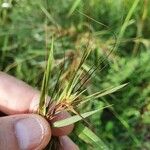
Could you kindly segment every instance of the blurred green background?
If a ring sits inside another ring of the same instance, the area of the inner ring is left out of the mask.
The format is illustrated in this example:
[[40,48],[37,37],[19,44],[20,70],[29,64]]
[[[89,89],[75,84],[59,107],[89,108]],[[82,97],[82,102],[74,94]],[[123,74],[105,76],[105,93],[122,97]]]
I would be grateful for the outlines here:
[[[97,71],[91,80],[88,84],[92,84],[88,91],[89,93],[113,86],[119,85],[123,83],[129,83],[126,87],[115,93],[93,102],[89,107],[93,109],[105,102],[108,103],[113,104],[113,109],[106,109],[99,114],[92,116],[90,120],[89,120],[98,136],[112,149],[117,150],[133,150],[135,149],[150,150],[150,0],[0,0],[0,70],[11,74],[33,86],[38,88],[40,87],[45,65],[46,50],[50,45],[50,40],[52,36],[55,36],[55,46],[56,60],[61,60],[59,55],[63,53],[64,50],[69,53],[81,52],[84,47],[89,46],[93,51],[87,61],[85,67],[86,68],[94,63],[96,65],[99,57],[108,59],[106,60],[107,66],[102,72]],[[83,143],[74,135],[72,135],[73,140],[77,143],[81,149],[88,149],[89,147]],[[80,54],[73,58],[76,62],[80,56]],[[112,53],[107,57],[112,48],[114,48]],[[47,34],[47,38],[45,38],[45,34]]]

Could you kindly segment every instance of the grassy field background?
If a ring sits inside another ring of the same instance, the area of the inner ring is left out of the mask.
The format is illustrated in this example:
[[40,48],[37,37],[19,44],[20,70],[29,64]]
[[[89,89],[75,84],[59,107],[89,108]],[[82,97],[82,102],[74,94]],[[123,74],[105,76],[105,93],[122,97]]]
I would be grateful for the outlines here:
[[[76,63],[81,55],[82,49],[87,46],[93,50],[84,67],[88,69],[90,65],[98,63],[98,57],[105,58],[107,66],[103,71],[96,71],[92,78],[86,86],[91,86],[88,90],[89,93],[125,83],[129,83],[126,87],[115,93],[95,101],[84,109],[94,109],[106,103],[113,104],[113,108],[109,109],[105,109],[101,112],[89,118],[89,120],[98,136],[112,149],[117,150],[133,150],[135,149],[150,150],[150,0],[75,0],[48,0],[0,0],[0,70],[11,74],[37,88],[41,87],[41,81],[45,66],[45,59],[47,54],[46,49],[50,47],[51,36],[55,36],[55,52],[57,63],[63,59],[60,57],[65,49],[69,59],[71,57],[70,61]],[[83,143],[73,134],[72,139],[77,143],[81,149],[87,149],[87,145]],[[112,53],[106,58],[113,47]],[[44,37],[46,32],[47,38]],[[67,69],[71,71],[71,67]]]

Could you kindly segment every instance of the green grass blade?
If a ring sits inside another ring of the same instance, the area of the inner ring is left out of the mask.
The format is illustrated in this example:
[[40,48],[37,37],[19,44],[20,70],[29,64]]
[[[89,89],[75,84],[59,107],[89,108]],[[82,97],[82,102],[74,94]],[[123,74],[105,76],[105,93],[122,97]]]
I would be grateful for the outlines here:
[[46,98],[48,94],[48,85],[50,78],[52,68],[53,60],[53,39],[52,39],[50,52],[49,53],[48,59],[46,67],[44,74],[43,80],[42,82],[41,93],[39,107],[39,114],[43,115],[44,117],[46,114]]
[[72,6],[69,11],[67,16],[70,17],[75,10],[78,6],[80,4],[81,0],[75,0]]
[[110,105],[103,107],[99,109],[92,111],[81,114],[81,116],[77,115],[75,115],[71,117],[61,120],[57,121],[52,125],[55,127],[63,127],[77,122],[83,119],[84,118],[86,118],[94,114],[107,107],[108,107],[112,106]]
[[[109,107],[109,111],[110,109],[114,115],[120,122],[128,132],[130,136],[135,143],[135,144],[139,146],[140,145],[141,145],[140,141],[138,139],[133,133],[130,126],[121,116],[122,115],[120,115],[115,111],[113,107]],[[103,101],[108,105],[110,105],[108,101],[106,101],[103,97]]]
[[94,98],[99,98],[109,94],[113,93],[126,86],[127,84],[128,83],[124,84],[123,84],[119,86],[109,89],[103,92],[98,92],[93,94],[86,97],[84,97],[86,98],[79,103],[81,104],[85,103],[89,101],[93,98],[96,99]]
[[128,25],[129,22],[137,6],[140,1],[141,0],[134,0],[133,4],[130,9],[128,13],[122,26],[118,36],[115,48],[115,50],[119,48],[118,47],[124,34],[126,29],[127,29]]
[[77,136],[82,140],[88,144],[92,146],[93,146],[94,149],[101,150],[109,150],[109,149],[103,141],[92,131],[87,127],[80,123],[80,124],[77,125],[74,131]]
[[54,24],[56,24],[56,23],[54,19],[51,15],[43,5],[39,4],[39,6],[42,11],[48,19],[50,21]]

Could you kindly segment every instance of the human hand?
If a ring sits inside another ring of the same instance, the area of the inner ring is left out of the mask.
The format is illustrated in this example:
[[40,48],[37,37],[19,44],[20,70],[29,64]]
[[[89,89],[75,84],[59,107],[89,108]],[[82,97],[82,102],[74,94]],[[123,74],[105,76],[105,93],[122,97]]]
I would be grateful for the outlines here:
[[[78,148],[71,140],[68,136],[65,136],[68,134],[72,131],[73,127],[73,125],[61,128],[50,128],[50,126],[48,122],[42,117],[36,114],[32,114],[37,112],[38,108],[40,93],[40,92],[34,89],[25,83],[16,79],[13,77],[2,72],[0,72],[0,112],[2,112],[10,116],[6,116],[0,117],[0,150],[42,150],[48,143],[50,141],[51,135],[58,136],[60,141],[61,147],[60,149],[67,150],[78,150]],[[57,120],[64,118],[66,118],[69,114],[65,112],[58,116],[57,115]]]

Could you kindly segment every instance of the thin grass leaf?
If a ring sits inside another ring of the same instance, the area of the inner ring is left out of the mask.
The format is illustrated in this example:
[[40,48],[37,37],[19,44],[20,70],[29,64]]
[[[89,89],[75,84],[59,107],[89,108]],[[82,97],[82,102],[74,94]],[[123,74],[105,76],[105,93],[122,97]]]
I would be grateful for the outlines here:
[[80,63],[75,72],[72,78],[69,83],[67,92],[68,96],[70,92],[71,95],[71,92],[75,90],[75,89],[78,84],[79,81],[80,83],[79,78],[81,77],[82,73],[82,71],[80,70],[85,61],[91,52],[91,49],[88,50],[87,48],[86,51],[85,49],[81,59]]
[[57,80],[52,93],[51,95],[51,99],[53,99],[53,97],[56,91],[56,89],[59,83],[60,78],[64,69],[65,68],[62,68],[59,73],[58,78],[57,76]]
[[[130,125],[121,117],[122,116],[118,114],[113,107],[109,107],[109,110],[112,111],[112,112],[114,115],[120,122],[128,132],[130,136],[135,143],[135,144],[139,146],[141,144],[137,137],[133,134],[133,130],[132,132]],[[103,98],[102,98],[104,102],[108,105],[110,105],[110,103],[106,100]]]
[[105,143],[92,131],[87,127],[80,123],[76,126],[76,127],[74,131],[77,136],[82,140],[88,144],[92,146],[93,146],[94,149],[101,150],[109,150],[109,149]]
[[70,17],[74,11],[75,11],[79,4],[80,4],[81,0],[75,0],[72,6],[69,11],[67,16]]
[[80,80],[79,79],[81,78],[82,72],[80,69],[82,68],[82,66],[87,58],[91,52],[92,49],[88,49],[89,43],[88,41],[88,45],[86,47],[86,49],[85,49],[81,58],[81,60],[75,72],[74,73],[74,74],[70,81],[68,86],[67,95],[70,95],[75,89],[78,84],[79,82],[80,84]]
[[[95,72],[99,67],[98,65],[89,75],[86,79],[85,77],[85,80],[80,86],[77,90],[78,91],[80,91],[86,82],[90,81],[89,80]],[[107,64],[101,68],[100,71],[102,71],[107,65]]]
[[55,20],[54,19],[51,15],[43,5],[39,4],[39,6],[42,11],[45,15],[49,21],[50,21],[54,24],[56,24]]
[[53,59],[53,42],[54,42],[52,38],[51,44],[51,48],[49,53],[48,60],[46,65],[46,69],[45,70],[43,79],[42,83],[41,92],[40,98],[39,109],[39,114],[40,114],[44,116],[46,115],[46,98],[48,94],[48,84],[49,82],[52,69]]
[[71,117],[58,121],[57,121],[52,125],[55,127],[62,127],[67,126],[71,124],[75,123],[81,120],[83,119],[81,118],[86,118],[96,113],[105,108],[112,106],[113,105],[110,105],[103,107],[99,109],[92,111],[81,114],[81,116],[77,115]]
[[[76,11],[79,13],[90,20],[104,27],[106,27],[110,32],[111,30],[111,33],[113,36],[115,40],[115,41],[117,41],[117,37],[115,33],[116,32],[112,32],[111,28],[103,23],[99,21],[98,21],[95,19],[82,12],[78,10]],[[115,42],[114,46],[113,46],[112,50],[115,49],[116,45],[117,42]]]
[[88,90],[86,89],[84,89],[84,90],[78,93],[75,93],[74,99],[72,99],[72,102],[76,101],[76,99],[77,99],[86,91]]
[[[88,70],[87,75],[89,72],[89,76],[88,77],[84,76],[81,78],[80,82],[77,83],[74,88],[75,89],[78,84],[83,80],[85,80],[76,91],[79,91],[84,85],[92,76],[95,72],[100,66],[100,65],[106,61],[107,59],[106,58],[108,58],[111,53],[112,53],[116,46],[116,42],[108,54],[105,59],[102,59],[102,61],[100,57],[98,60],[98,65],[95,67],[94,63],[91,68]],[[112,33],[115,39],[116,41],[117,39],[115,33]],[[106,63],[106,65],[102,67],[100,71],[102,71],[107,65]],[[85,61],[89,54],[90,54],[90,50],[86,58],[82,60],[84,60]],[[86,17],[86,14],[82,14],[85,15]],[[107,28],[109,29],[108,25]],[[84,61],[82,64],[83,66]],[[94,19],[92,18],[91,18],[89,19]]]
[[93,98],[95,99],[98,98],[108,95],[115,92],[124,87],[128,84],[127,83],[110,89],[108,89],[103,92],[101,92],[101,91],[88,96],[81,100],[80,104],[81,104],[85,103],[89,101]]
[[125,32],[125,31],[127,28],[131,18],[137,6],[140,1],[141,0],[134,0],[133,4],[130,9],[128,13],[122,26],[117,39],[116,44],[115,50],[117,50],[123,36]]

